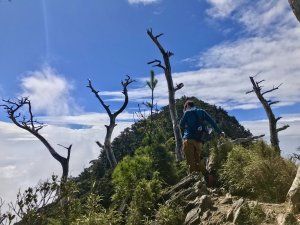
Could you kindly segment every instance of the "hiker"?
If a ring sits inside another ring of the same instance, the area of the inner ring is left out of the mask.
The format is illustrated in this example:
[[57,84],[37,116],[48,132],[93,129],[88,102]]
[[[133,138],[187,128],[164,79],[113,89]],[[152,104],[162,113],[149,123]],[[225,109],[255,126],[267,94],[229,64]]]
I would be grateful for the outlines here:
[[196,108],[194,102],[188,99],[184,105],[184,114],[180,122],[180,127],[183,132],[183,138],[184,140],[183,145],[183,149],[187,162],[189,166],[189,173],[192,173],[194,171],[202,172],[204,176],[206,172],[205,165],[200,166],[200,155],[206,138],[205,135],[209,135],[207,128],[205,125],[206,122],[210,124],[216,131],[216,132],[224,137],[225,135],[217,125],[215,122],[207,112],[201,109]]

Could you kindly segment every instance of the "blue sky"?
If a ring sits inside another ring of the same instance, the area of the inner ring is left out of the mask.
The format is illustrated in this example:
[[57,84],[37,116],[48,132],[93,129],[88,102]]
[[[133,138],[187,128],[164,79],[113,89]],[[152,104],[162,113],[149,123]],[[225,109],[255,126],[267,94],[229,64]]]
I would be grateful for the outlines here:
[[[265,134],[268,142],[268,127],[265,114],[254,94],[245,95],[245,92],[251,90],[249,76],[260,73],[257,79],[265,79],[264,85],[265,91],[276,85],[283,84],[278,91],[273,92],[266,97],[282,101],[274,109],[275,114],[283,117],[278,126],[289,124],[290,128],[280,134],[281,146],[285,155],[295,152],[300,143],[300,25],[293,14],[286,0],[188,0],[121,0],[117,1],[49,0],[0,0],[0,97],[5,99],[21,96],[29,96],[32,101],[34,112],[38,119],[50,125],[41,130],[52,144],[73,145],[70,167],[71,175],[75,176],[89,165],[89,161],[96,158],[100,154],[94,140],[104,141],[105,129],[103,125],[108,123],[108,118],[104,111],[86,86],[89,77],[96,88],[114,110],[122,104],[121,81],[127,74],[137,81],[129,86],[130,103],[126,111],[120,117],[114,135],[131,124],[132,112],[136,110],[137,104],[149,99],[150,93],[145,84],[151,69],[155,71],[158,83],[155,93],[158,105],[163,106],[167,104],[167,91],[163,72],[146,64],[154,59],[161,59],[159,52],[146,33],[147,28],[153,28],[154,34],[164,33],[160,40],[165,49],[176,53],[171,59],[174,83],[184,82],[184,88],[177,92],[177,97],[185,96],[193,96],[224,108],[255,134]],[[13,199],[19,187],[24,188],[48,177],[53,173],[61,173],[60,166],[37,140],[29,134],[12,125],[2,109],[0,113],[0,143],[1,147],[0,172],[0,196],[9,200]],[[63,153],[64,149],[56,148]]]

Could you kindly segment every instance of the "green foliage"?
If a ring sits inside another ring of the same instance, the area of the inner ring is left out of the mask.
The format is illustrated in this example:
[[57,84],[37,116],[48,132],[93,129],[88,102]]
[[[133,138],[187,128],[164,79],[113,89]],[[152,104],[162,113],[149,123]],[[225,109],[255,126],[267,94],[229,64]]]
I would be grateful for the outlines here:
[[[57,176],[53,176],[51,180],[39,183],[36,187],[30,187],[24,191],[24,193],[19,192],[17,199],[16,204],[10,204],[11,211],[0,216],[0,220],[1,224],[12,224],[14,218],[19,217],[20,221],[16,224],[21,225],[75,225],[96,225],[101,224],[105,225],[110,224],[115,225],[122,224],[123,217],[117,212],[113,210],[107,210],[101,205],[102,198],[97,194],[93,193],[89,193],[84,196],[80,196],[77,184],[72,180],[61,183],[57,180]],[[2,204],[2,200],[1,202],[0,207]]]
[[[136,218],[143,218],[144,223],[153,219],[151,213],[155,212],[158,202],[158,190],[176,182],[180,178],[186,175],[187,168],[185,161],[179,163],[175,162],[174,152],[175,146],[172,124],[169,114],[169,109],[166,105],[160,112],[156,113],[144,120],[134,123],[130,128],[126,128],[112,143],[112,148],[119,163],[113,172],[110,168],[105,153],[101,152],[98,159],[92,161],[90,167],[86,168],[78,177],[73,179],[65,184],[65,188],[60,190],[58,197],[53,203],[44,208],[37,210],[32,210],[33,219],[38,214],[39,221],[44,220],[38,224],[51,224],[55,225],[74,224],[86,224],[101,223],[95,221],[108,221],[110,217],[121,218],[115,211],[109,209],[112,205],[112,198],[114,204],[118,204],[126,200],[130,207],[129,214],[132,221]],[[230,138],[245,137],[251,133],[245,130],[233,117],[228,116],[224,110],[205,103],[195,98],[190,98],[195,102],[196,106],[203,108],[215,118],[221,127]],[[180,214],[177,207],[169,206],[162,206],[158,214],[165,215],[165,221],[162,217],[158,220],[163,224],[177,224],[176,213]],[[184,97],[176,101],[179,119],[182,115],[183,104],[188,99]],[[144,206],[142,201],[137,197],[145,194],[147,200]],[[154,76],[151,75],[151,87],[155,87],[156,83]],[[25,217],[31,217],[31,213],[29,210]],[[208,149],[214,144],[207,144],[206,149]],[[92,192],[94,202],[89,199]],[[122,220],[116,219],[116,225]],[[87,209],[93,206],[93,210]],[[150,105],[153,106],[152,100]],[[100,200],[97,196],[101,196]]]
[[112,176],[115,192],[113,199],[114,203],[118,205],[125,199],[129,204],[127,224],[140,224],[141,221],[145,221],[152,218],[160,197],[160,193],[163,187],[168,183],[174,183],[177,177],[176,174],[175,162],[174,158],[164,145],[158,144],[152,144],[151,146],[147,146],[137,149],[133,157],[124,157],[122,161],[117,166],[114,171]]
[[243,225],[260,225],[265,218],[266,216],[261,206],[257,204],[253,205],[255,206],[250,206],[247,204],[246,204],[241,207],[241,208],[239,216],[236,221],[236,224]]
[[112,177],[112,181],[115,188],[115,193],[113,199],[119,202],[126,198],[132,199],[132,194],[140,181],[144,179],[151,180],[158,171],[159,178],[166,183],[171,184],[175,182],[177,177],[176,174],[176,169],[174,165],[175,160],[171,153],[166,149],[164,145],[154,144],[149,146],[142,147],[136,150],[136,153],[133,157],[127,156],[118,164],[113,173]]
[[56,208],[55,209],[53,215],[54,218],[58,218],[61,221],[62,225],[66,225],[71,224],[71,222],[75,220],[82,212],[82,204],[79,197],[78,196],[79,190],[78,192],[78,187],[75,182],[71,181],[67,181],[69,182],[64,183],[60,190],[59,197],[59,201]]
[[122,220],[122,216],[117,212],[113,210],[109,211],[105,210],[101,205],[100,203],[101,199],[98,195],[92,193],[87,196],[86,203],[83,205],[82,210],[82,214],[71,223],[71,225],[108,225],[106,224],[116,225],[121,224]]
[[44,182],[40,182],[36,187],[29,187],[22,193],[19,191],[17,195],[17,199],[15,204],[11,203],[9,204],[10,212],[6,213],[5,218],[9,220],[9,225],[15,217],[21,220],[20,224],[25,224],[40,225],[47,224],[47,217],[46,212],[48,205],[57,199],[57,193],[59,189],[59,182],[56,176],[53,175],[51,179]]
[[288,225],[299,225],[299,221],[298,223],[299,220],[296,219],[294,214],[290,213],[289,212],[286,216],[286,219],[285,224]]
[[269,146],[260,140],[248,149],[241,146],[234,146],[233,150],[229,153],[227,161],[223,165],[220,176],[224,185],[231,193],[249,197],[268,202],[283,202],[296,173],[296,167],[294,163],[281,157]]
[[177,181],[177,177],[175,163],[175,159],[173,155],[172,155],[170,151],[169,152],[165,146],[166,145],[158,144],[153,144],[150,146],[146,146],[142,148],[139,148],[136,152],[136,156],[140,156],[144,155],[148,156],[151,160],[152,163],[151,168],[154,172],[155,171],[159,172],[159,176],[162,180],[168,184],[173,184]]
[[169,205],[165,204],[159,207],[155,220],[155,223],[153,224],[168,225],[182,225],[184,222],[185,216],[183,208],[182,208],[178,205],[173,204]]
[[[159,113],[154,113],[150,118],[134,123],[131,127],[127,128],[117,137],[112,141],[112,150],[113,150],[117,160],[119,162],[126,156],[133,156],[136,150],[143,146],[152,145],[153,143],[165,145],[167,150],[175,157],[175,146],[173,130],[168,106],[164,106]],[[85,169],[79,177],[75,179],[79,186],[79,195],[83,196],[91,191],[95,192],[103,197],[103,204],[107,209],[111,203],[110,199],[112,195],[111,173],[105,152],[102,151],[98,159],[93,161],[90,167]],[[233,117],[228,115],[226,111],[218,107],[210,105],[193,97],[189,98],[183,97],[180,99],[176,100],[176,105],[179,119],[183,114],[182,110],[184,102],[188,99],[190,99],[194,101],[197,107],[200,107],[210,113],[224,131],[228,137],[232,139],[250,136],[252,134],[237,122],[238,121]],[[213,147],[215,147],[215,138],[213,138],[211,142],[205,144],[204,156],[208,157],[209,150]],[[180,170],[176,172],[180,177],[186,175],[184,170]],[[177,165],[176,165],[176,168],[184,168]]]
[[79,192],[78,195],[81,198],[83,198],[90,193],[94,193],[100,196],[102,196],[102,202],[101,200],[102,205],[106,208],[108,208],[111,203],[111,197],[113,193],[113,189],[111,180],[111,176],[112,170],[110,169],[105,169],[105,165],[101,165],[101,160],[95,160],[92,162],[92,166],[86,169],[76,178],[74,178],[74,182],[77,184]]
[[135,190],[134,189],[132,200],[129,207],[127,220],[126,224],[129,225],[140,225],[142,220],[143,221],[144,221],[152,217],[160,197],[161,196],[162,184],[161,180],[159,178],[157,172],[154,176],[153,179],[149,180],[144,179],[140,180]]
[[148,179],[148,180],[152,178],[154,173],[151,169],[152,161],[150,157],[145,155],[141,155],[133,157],[126,156],[117,166],[114,171],[112,175],[112,181],[115,188],[115,193],[113,196],[113,200],[118,202],[118,203],[125,199],[129,197],[131,198],[134,190],[138,184],[139,181],[143,179]]

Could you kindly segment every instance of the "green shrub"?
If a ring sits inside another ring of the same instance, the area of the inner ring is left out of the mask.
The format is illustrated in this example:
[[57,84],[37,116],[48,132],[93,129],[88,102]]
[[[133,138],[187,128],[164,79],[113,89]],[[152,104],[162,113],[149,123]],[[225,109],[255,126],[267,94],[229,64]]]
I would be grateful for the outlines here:
[[152,180],[148,180],[142,179],[138,184],[133,194],[132,200],[130,204],[129,211],[128,209],[127,225],[139,225],[144,221],[154,216],[155,209],[158,203],[158,201],[161,195],[160,195],[162,188],[162,183],[156,174],[153,178]]
[[135,155],[132,157],[128,156],[124,157],[122,161],[118,164],[114,171],[112,175],[112,182],[114,186],[115,192],[113,199],[114,203],[119,203],[126,198],[130,200],[135,189],[138,185],[138,183],[144,179],[151,180],[155,174],[166,184],[174,184],[177,180],[177,176],[174,157],[171,154],[163,145],[157,144],[152,144],[154,145],[142,147],[136,150]]
[[146,179],[150,180],[153,176],[154,171],[151,170],[152,165],[152,161],[150,157],[145,155],[138,155],[140,156],[131,157],[127,156],[123,158],[123,159],[117,166],[114,171],[112,175],[112,182],[114,186],[115,192],[113,196],[113,200],[117,205],[124,199],[131,199],[133,193],[138,184],[142,179]]
[[154,143],[149,146],[141,147],[135,151],[135,155],[132,157],[126,156],[116,167],[112,175],[112,182],[114,186],[115,193],[113,196],[113,204],[118,207],[125,199],[129,205],[127,218],[127,224],[140,224],[141,222],[146,223],[145,221],[152,218],[155,210],[156,210],[161,191],[164,186],[175,183],[177,178],[177,174],[175,164],[175,159],[165,146],[161,144]]
[[253,205],[254,206],[249,206],[249,204],[246,204],[241,207],[239,216],[235,222],[236,224],[243,225],[261,225],[266,216],[261,206],[257,204]]
[[280,202],[284,201],[289,188],[292,183],[296,173],[296,167],[294,163],[281,157],[269,146],[261,141],[259,141],[249,148],[248,150],[241,146],[234,146],[233,150],[229,153],[227,161],[223,164],[220,175],[222,183],[231,193],[253,198],[263,201],[272,202]]
[[141,156],[144,155],[149,156],[152,162],[152,171],[158,171],[160,179],[161,179],[168,184],[174,184],[177,180],[177,174],[175,164],[175,159],[173,155],[167,149],[164,144],[158,144],[156,143],[149,146],[146,146],[142,148],[137,149],[136,154],[137,156]]
[[105,225],[109,224],[113,225],[117,225],[122,223],[122,218],[120,214],[114,210],[108,211],[103,208],[100,203],[101,199],[100,196],[91,193],[88,196],[85,203],[82,207],[82,214],[71,223],[71,225]]
[[178,205],[173,204],[169,205],[165,204],[166,205],[161,205],[158,210],[155,221],[155,224],[166,225],[182,225],[184,221],[185,217],[185,215],[183,209]]

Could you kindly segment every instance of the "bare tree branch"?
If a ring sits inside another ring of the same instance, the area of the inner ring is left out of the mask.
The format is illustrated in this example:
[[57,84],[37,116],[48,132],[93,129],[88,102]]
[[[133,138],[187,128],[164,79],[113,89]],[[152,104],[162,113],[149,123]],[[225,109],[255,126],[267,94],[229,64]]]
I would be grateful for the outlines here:
[[169,97],[169,107],[170,115],[173,126],[173,130],[175,138],[176,148],[175,147],[176,157],[177,161],[182,161],[184,157],[183,158],[182,147],[182,138],[180,128],[178,122],[178,116],[176,107],[175,96],[175,92],[181,88],[182,88],[183,84],[182,85],[178,85],[174,87],[172,76],[171,66],[170,61],[170,57],[174,54],[170,51],[165,51],[165,50],[162,46],[158,40],[158,37],[162,36],[160,35],[156,35],[158,36],[153,35],[152,29],[148,29],[147,32],[148,35],[157,47],[162,55],[164,61],[164,65],[163,66],[159,60],[155,60],[147,64],[151,64],[156,63],[156,65],[154,65],[163,69],[165,74],[165,77],[167,81]]
[[248,94],[254,92],[254,90],[250,90],[252,91],[247,91],[246,94]]
[[124,96],[125,97],[124,102],[120,109],[118,110],[114,113],[115,117],[116,117],[127,107],[128,103],[128,93],[127,86],[132,83],[136,81],[135,80],[131,79],[129,75],[127,75],[127,79],[126,77],[125,82],[123,81],[121,81],[122,87],[123,85],[123,90],[122,92]]
[[298,0],[288,0],[289,3],[294,13],[294,14],[300,23],[300,1]]
[[285,125],[281,127],[276,129],[277,133],[278,132],[282,131],[288,128],[289,127],[291,127],[289,125]]
[[279,89],[279,88],[282,84],[282,83],[276,87],[274,85],[273,88],[269,90],[262,93],[262,95],[264,95],[273,91]]
[[[279,141],[278,136],[278,132],[288,127],[288,125],[285,126],[277,129],[277,124],[278,120],[282,117],[275,118],[275,116],[271,108],[271,105],[274,104],[278,103],[280,101],[274,101],[266,100],[263,95],[278,89],[281,85],[281,83],[279,86],[275,87],[275,86],[270,90],[261,93],[262,87],[258,85],[265,80],[258,81],[260,82],[255,82],[254,77],[250,76],[250,80],[253,86],[253,90],[246,93],[247,94],[253,92],[255,92],[256,95],[259,100],[263,106],[268,117],[269,122],[270,138],[271,145],[280,153]],[[255,75],[256,76],[259,74]]]
[[102,99],[99,94],[99,91],[96,91],[94,88],[90,79],[88,79],[88,83],[87,87],[91,89],[91,90],[99,101],[106,111],[109,116],[112,115],[112,114],[108,105],[106,105]]
[[277,104],[281,101],[270,101],[269,99],[268,103],[270,106],[274,104]]
[[[8,116],[15,125],[29,132],[42,142],[48,150],[52,156],[54,158],[61,164],[63,172],[62,176],[62,180],[66,180],[68,176],[69,166],[69,161],[70,153],[68,150],[68,157],[66,158],[58,154],[55,150],[50,144],[39,132],[45,125],[37,121],[34,117],[32,110],[32,106],[30,101],[28,97],[24,97],[14,100],[2,100],[5,104],[1,105],[6,111]],[[27,113],[25,114],[17,111],[27,107]],[[22,120],[17,120],[17,119],[22,117]],[[70,149],[71,149],[71,144]]]
[[257,84],[258,85],[266,80],[263,80],[265,79],[262,80],[258,82],[256,82]]
[[72,149],[72,144],[68,147],[66,147],[60,144],[57,144],[60,146],[66,149],[67,149],[68,153],[67,151],[67,159],[70,159],[71,147]]
[[300,160],[300,154],[292,153],[291,159],[293,159]]
[[100,147],[98,148],[104,149],[104,145],[102,144],[98,141],[96,141],[96,144]]
[[167,70],[165,69],[167,68],[162,65],[160,60],[155,59],[155,60],[152,61],[147,63],[148,64],[152,64],[156,63],[157,64],[151,66],[155,67],[159,67],[163,69],[163,70]]
[[106,155],[111,167],[113,168],[117,165],[117,161],[113,151],[111,147],[111,141],[112,135],[114,128],[117,124],[116,123],[116,117],[127,107],[129,99],[128,97],[128,93],[127,86],[132,83],[136,81],[132,79],[131,79],[129,75],[126,75],[126,79],[121,81],[121,86],[122,84],[123,88],[122,92],[124,96],[124,102],[120,108],[119,110],[118,110],[114,113],[112,113],[108,105],[105,104],[103,100],[99,94],[99,91],[96,91],[92,84],[91,80],[89,78],[87,87],[91,89],[92,93],[94,93],[96,97],[105,109],[110,119],[110,121],[109,125],[105,125],[107,131],[106,134],[104,144],[103,146],[99,141],[96,142],[99,147],[105,151]]
[[[157,39],[164,34],[162,33],[160,34],[155,36],[156,40]],[[152,31],[151,30],[151,32],[152,32]]]
[[177,83],[174,89],[175,92],[181,89],[184,85],[183,83],[179,83],[178,85]]
[[261,138],[265,136],[265,134],[261,134],[263,135],[253,136],[252,136],[245,138],[238,138],[234,140],[231,141],[232,143],[237,144],[245,143]]

